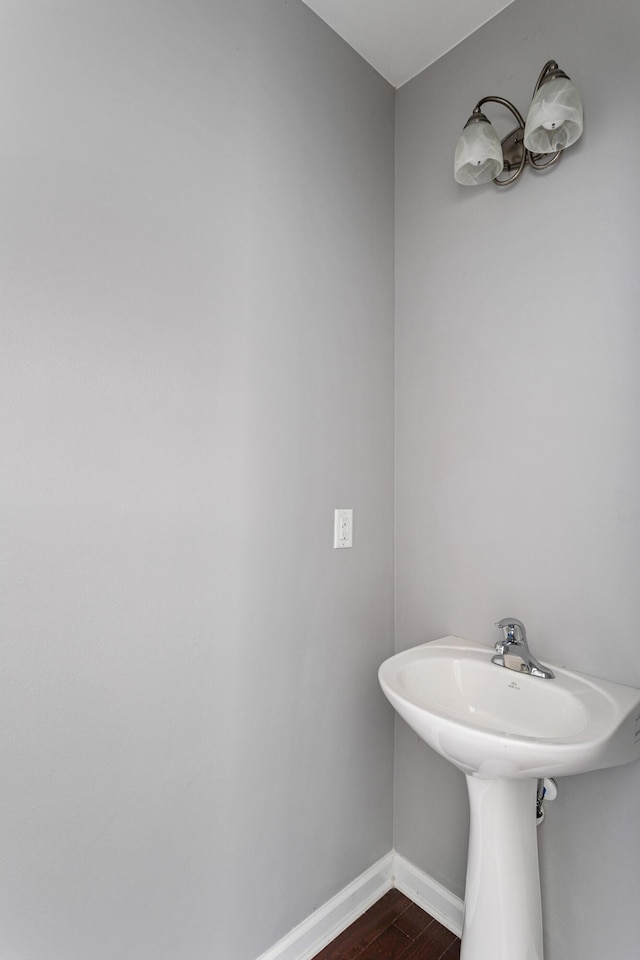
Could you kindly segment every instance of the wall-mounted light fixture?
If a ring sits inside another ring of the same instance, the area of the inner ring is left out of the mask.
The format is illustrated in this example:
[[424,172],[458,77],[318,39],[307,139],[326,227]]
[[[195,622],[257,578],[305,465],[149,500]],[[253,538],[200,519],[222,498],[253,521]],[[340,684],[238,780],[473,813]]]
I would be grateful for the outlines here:
[[[538,170],[546,169],[559,161],[562,151],[579,139],[583,129],[583,111],[579,94],[575,86],[554,60],[550,60],[545,65],[537,81],[526,121],[510,101],[496,96],[486,96],[478,102],[461,135],[456,148],[454,162],[454,175],[456,182],[473,187],[493,180],[497,186],[507,186],[518,179],[527,165]],[[483,105],[490,102],[497,103],[511,111],[519,124],[501,142],[494,128],[482,111]],[[512,174],[507,179],[499,179],[503,169]]]

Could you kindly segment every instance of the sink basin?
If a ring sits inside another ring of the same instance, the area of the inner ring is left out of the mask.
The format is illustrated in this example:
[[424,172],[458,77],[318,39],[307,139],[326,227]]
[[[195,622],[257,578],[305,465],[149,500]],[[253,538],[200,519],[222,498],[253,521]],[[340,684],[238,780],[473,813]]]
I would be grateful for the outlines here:
[[640,690],[587,676],[552,664],[554,679],[544,679],[499,666],[490,661],[494,650],[476,642],[449,636],[399,653],[381,664],[379,678],[383,691],[398,713],[431,747],[465,773],[470,805],[470,827],[461,960],[543,960],[542,914],[535,815],[537,778],[583,773],[640,759]]
[[467,774],[487,778],[533,778],[581,773],[640,759],[640,690],[587,676],[552,664],[555,679],[541,679],[492,664],[493,649],[476,642],[449,636],[399,653],[383,663],[378,674],[383,691],[398,713],[430,746]]

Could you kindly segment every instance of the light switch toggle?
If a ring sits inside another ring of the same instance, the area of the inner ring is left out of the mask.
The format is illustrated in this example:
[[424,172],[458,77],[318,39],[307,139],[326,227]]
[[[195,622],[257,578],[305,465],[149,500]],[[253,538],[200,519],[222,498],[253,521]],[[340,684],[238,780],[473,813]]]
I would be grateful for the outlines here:
[[334,519],[334,549],[350,548],[353,544],[353,509],[340,508],[335,510]]

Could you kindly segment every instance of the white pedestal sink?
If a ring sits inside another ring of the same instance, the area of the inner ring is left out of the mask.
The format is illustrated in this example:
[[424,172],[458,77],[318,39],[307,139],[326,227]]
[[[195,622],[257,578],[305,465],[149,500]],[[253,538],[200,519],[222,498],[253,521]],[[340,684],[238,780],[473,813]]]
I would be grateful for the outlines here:
[[397,654],[381,664],[378,677],[385,695],[405,721],[434,749],[466,774],[471,816],[461,960],[543,960],[541,907],[535,815],[536,779],[581,773],[640,759],[640,689],[586,676],[552,664],[555,679],[541,679],[492,664],[492,648],[455,637],[446,637]]

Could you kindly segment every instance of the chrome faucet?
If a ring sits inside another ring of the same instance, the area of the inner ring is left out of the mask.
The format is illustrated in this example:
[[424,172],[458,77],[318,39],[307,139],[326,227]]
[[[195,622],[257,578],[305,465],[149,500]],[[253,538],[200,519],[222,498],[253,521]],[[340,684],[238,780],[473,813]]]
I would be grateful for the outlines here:
[[521,621],[511,617],[506,617],[495,624],[502,630],[505,636],[495,644],[496,653],[492,658],[492,662],[500,666],[523,673],[527,673],[540,678],[551,679],[555,676],[551,669],[541,664],[530,652],[528,645],[525,626]]

